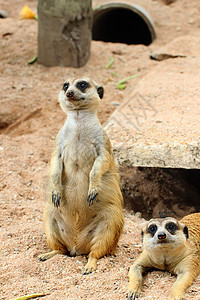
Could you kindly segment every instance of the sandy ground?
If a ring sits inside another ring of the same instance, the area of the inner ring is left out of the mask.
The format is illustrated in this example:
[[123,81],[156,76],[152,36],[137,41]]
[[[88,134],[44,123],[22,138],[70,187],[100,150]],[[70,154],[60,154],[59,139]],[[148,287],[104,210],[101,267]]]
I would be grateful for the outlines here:
[[[47,68],[38,64],[29,65],[26,63],[37,54],[37,20],[19,20],[18,14],[23,5],[27,4],[36,11],[37,1],[6,1],[0,0],[0,9],[6,9],[10,18],[0,19],[0,41],[1,45],[0,58],[1,99],[0,120],[1,133],[0,138],[0,221],[1,245],[0,268],[0,299],[10,299],[22,295],[36,293],[46,293],[45,299],[125,299],[129,267],[141,250],[141,240],[140,233],[145,221],[131,213],[125,211],[125,227],[115,256],[103,257],[98,263],[98,270],[89,276],[82,276],[82,269],[86,262],[86,256],[72,258],[59,255],[43,263],[39,262],[37,258],[40,254],[48,250],[46,243],[42,216],[45,200],[45,192],[50,158],[54,141],[57,133],[65,120],[65,116],[57,103],[57,94],[64,80],[70,76],[79,76],[83,74],[88,74],[105,87],[105,96],[100,106],[99,117],[103,124],[119,104],[123,102],[133,90],[138,81],[146,75],[159,62],[148,59],[150,54],[175,38],[184,35],[193,35],[199,33],[200,28],[199,5],[198,1],[177,0],[169,6],[163,1],[134,1],[147,8],[154,20],[158,39],[151,45],[147,47],[142,45],[132,46],[99,42],[92,42],[90,59],[84,68],[79,69],[55,67]],[[175,278],[167,272],[155,271],[146,277],[143,288],[142,299],[166,299]],[[200,299],[200,277],[198,277],[192,286],[187,292],[187,299]],[[119,91],[116,87],[116,83],[121,79],[138,73],[136,78],[128,82],[125,90]],[[105,69],[111,55],[114,59],[114,63],[111,69]],[[106,1],[94,1],[94,6]],[[119,78],[112,73],[120,74]]]

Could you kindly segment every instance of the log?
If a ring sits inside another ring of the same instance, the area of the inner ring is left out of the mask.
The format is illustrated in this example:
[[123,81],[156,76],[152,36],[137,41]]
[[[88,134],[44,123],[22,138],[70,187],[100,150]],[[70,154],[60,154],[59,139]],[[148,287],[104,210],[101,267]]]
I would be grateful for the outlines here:
[[92,24],[92,5],[91,0],[38,0],[38,62],[46,66],[82,67],[87,61],[90,55],[90,51]]

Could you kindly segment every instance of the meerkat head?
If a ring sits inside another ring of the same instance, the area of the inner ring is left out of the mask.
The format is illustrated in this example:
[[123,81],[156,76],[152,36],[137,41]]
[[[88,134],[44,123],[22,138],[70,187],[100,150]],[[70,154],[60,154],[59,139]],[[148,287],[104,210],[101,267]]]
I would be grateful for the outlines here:
[[90,110],[97,111],[100,101],[103,97],[104,90],[102,86],[98,85],[96,82],[89,78],[79,78],[74,80],[72,79],[66,80],[62,86],[61,90],[59,94],[59,101],[62,109],[66,112],[72,110],[81,110],[85,109]]
[[168,217],[166,218],[151,219],[147,224],[142,234],[143,236],[143,244],[146,249],[150,249],[160,247],[160,248],[169,246],[172,247],[178,247],[185,243],[188,238],[188,228],[183,224],[182,224],[174,218]]

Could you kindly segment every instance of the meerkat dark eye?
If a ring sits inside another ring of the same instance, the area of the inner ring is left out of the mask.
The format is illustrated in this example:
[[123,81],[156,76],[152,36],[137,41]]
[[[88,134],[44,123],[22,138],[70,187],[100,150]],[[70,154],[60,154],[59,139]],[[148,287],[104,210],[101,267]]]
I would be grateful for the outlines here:
[[175,233],[175,232],[178,228],[178,227],[175,223],[171,222],[169,223],[167,223],[165,227],[166,227],[166,228],[171,234]]
[[88,83],[86,82],[81,82],[80,85],[81,88],[84,89],[88,87]]
[[69,86],[69,83],[65,82],[63,85],[63,90],[66,92]]
[[156,233],[157,229],[157,225],[153,224],[151,224],[148,228],[148,233],[152,234],[153,235]]
[[84,92],[88,87],[89,89],[90,85],[88,82],[85,81],[81,81],[76,84],[78,85],[76,85],[79,90],[81,90],[81,92]]
[[69,86],[69,83],[65,82],[63,85],[63,90],[66,92]]

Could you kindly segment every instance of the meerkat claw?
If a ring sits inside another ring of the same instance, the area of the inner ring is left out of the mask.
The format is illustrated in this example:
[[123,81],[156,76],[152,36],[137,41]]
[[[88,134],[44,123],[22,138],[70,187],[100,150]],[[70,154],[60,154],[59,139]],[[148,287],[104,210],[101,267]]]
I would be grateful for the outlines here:
[[134,300],[138,298],[138,297],[137,293],[130,293],[129,295],[128,293],[127,299],[130,300]]
[[87,200],[87,201],[89,205],[89,206],[93,204],[93,200],[95,199],[98,194],[98,192],[94,193],[89,193]]
[[52,192],[52,201],[54,204],[54,200],[55,196],[53,190]]
[[59,205],[60,207],[60,199],[61,197],[59,195],[56,201],[56,205],[57,209]]
[[40,257],[39,256],[38,260],[44,262],[42,261],[46,261],[45,257],[44,259]]
[[52,191],[52,201],[54,205],[54,206],[58,208],[60,206],[60,202],[61,196],[54,193],[56,192]]

